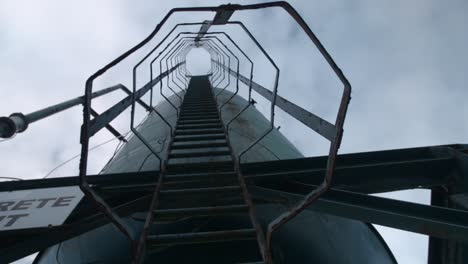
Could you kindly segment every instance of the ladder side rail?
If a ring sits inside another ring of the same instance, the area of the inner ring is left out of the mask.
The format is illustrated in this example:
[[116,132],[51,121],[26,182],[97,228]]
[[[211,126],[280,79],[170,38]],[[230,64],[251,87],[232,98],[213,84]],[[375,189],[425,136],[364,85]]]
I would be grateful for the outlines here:
[[132,263],[135,264],[143,263],[144,259],[144,253],[146,245],[146,239],[152,222],[155,217],[154,210],[158,207],[159,203],[159,195],[163,182],[164,178],[167,173],[168,161],[175,135],[175,131],[176,130],[172,131],[166,155],[162,163],[161,164],[159,177],[152,196],[150,205],[141,234],[136,245],[136,251],[133,258]]
[[[101,196],[94,191],[88,183],[85,174],[84,176],[80,174],[80,188],[87,198],[89,198],[92,202],[125,236],[129,240],[130,244],[130,249],[132,257],[136,251],[136,244],[134,240],[135,234],[133,231],[121,218],[107,203]],[[148,84],[152,85],[153,80],[149,83],[139,90],[134,89],[133,93],[126,98],[131,99],[132,110],[132,114],[135,107],[136,98],[140,98],[150,89],[146,89],[146,91],[141,91],[146,87],[148,87]],[[148,147],[149,145],[133,127],[132,130],[139,139]],[[119,110],[120,112],[115,114],[118,115],[129,106],[123,108],[119,103],[116,105],[121,107],[119,109],[112,107],[107,111],[105,113],[112,110]],[[113,120],[111,119],[106,122],[102,123],[103,127]],[[156,78],[161,80],[161,76],[167,76],[167,74],[162,74]],[[91,106],[89,106],[90,114],[92,110]],[[87,138],[88,143],[90,138]],[[100,123],[94,123],[95,125]],[[99,115],[96,119],[100,117]],[[181,65],[177,65],[177,67]],[[133,120],[133,113],[132,118]],[[80,164],[81,166],[81,159]]]
[[[331,142],[327,164],[327,171],[322,183],[317,188],[312,191],[300,202],[294,207],[278,217],[269,224],[266,238],[267,242],[268,255],[271,257],[271,244],[272,234],[282,226],[288,222],[301,212],[308,206],[316,200],[330,188],[334,173],[337,154],[339,149],[342,137],[344,123],[350,99],[351,89],[351,85],[341,70],[337,65],[331,56],[298,12],[287,2],[277,2],[276,4],[284,9],[300,26],[323,56],[342,83],[343,85],[343,92],[335,123],[336,132],[334,138]],[[277,89],[275,89],[272,104],[273,108],[275,104]]]
[[[93,92],[93,84],[94,80],[116,65],[149,42],[157,33],[173,13],[178,12],[183,12],[196,10],[201,11],[209,11],[213,8],[177,8],[169,11],[163,19],[162,21],[148,36],[135,46],[115,59],[92,75],[86,80],[85,91],[83,106],[83,123],[81,131],[80,142],[82,146],[79,168],[79,175],[80,181],[79,186],[85,195],[87,197],[91,199],[99,210],[103,212],[109,219],[127,238],[130,242],[131,246],[131,254],[134,255],[134,243],[131,231],[128,227],[126,227],[118,215],[114,213],[110,207],[100,197],[95,195],[88,183],[86,178],[87,170],[88,154],[91,123],[90,117],[91,107],[91,96]],[[136,98],[134,93],[132,96],[132,101]],[[150,80],[151,88],[153,80]]]
[[[318,186],[316,190],[312,191],[303,201],[290,211],[287,212],[280,216],[269,224],[267,235],[267,247],[269,251],[268,254],[271,258],[271,243],[272,233],[279,229],[283,225],[293,218],[319,197],[330,187],[331,181],[333,175],[337,153],[341,141],[343,124],[350,98],[351,86],[342,72],[308,26],[294,9],[287,3],[282,3],[281,6],[290,14],[306,33],[313,42],[343,84],[344,88],[335,124],[335,134],[331,142],[327,164],[327,170],[326,175],[322,184]],[[273,130],[272,126],[266,133],[241,153],[240,157],[253,147],[257,143]],[[276,103],[277,88],[273,91],[272,105],[271,120],[273,125],[274,119],[274,107]],[[244,25],[237,23],[242,26],[247,33],[252,37],[253,37]],[[234,24],[237,22],[227,22],[227,24],[231,23]],[[252,39],[257,43],[257,40]]]
[[[162,171],[163,164],[163,160],[156,150],[152,147],[150,143],[138,132],[134,125],[135,107],[135,99],[132,103],[131,126],[131,130],[137,137],[149,150],[159,161],[160,170]],[[152,112],[153,111],[168,125],[170,134],[171,135],[173,134],[173,130],[172,126],[156,109],[152,108]],[[133,71],[133,86],[135,92],[136,86],[136,68],[145,60],[141,60],[138,64],[134,66]],[[168,44],[152,62],[154,62],[160,55],[164,53],[177,37]],[[177,109],[168,99],[168,98],[163,95],[163,96],[173,107]],[[173,46],[173,48],[168,51],[164,56],[170,53],[177,46]],[[150,78],[152,78],[152,64],[150,64]],[[169,80],[169,74],[174,71],[165,71],[169,73],[165,75]],[[171,90],[180,98],[172,89]],[[164,38],[160,44],[165,40]],[[162,80],[160,83],[162,87]],[[171,35],[169,33],[167,36]],[[161,58],[160,62],[163,60]],[[185,63],[184,61],[180,63]],[[162,93],[162,88],[161,91]]]
[[[275,69],[276,75],[275,73],[274,91],[277,91],[280,70],[279,69],[273,60],[257,40],[243,23],[238,21],[228,21],[224,24],[231,24],[240,26],[243,30],[260,50],[262,53],[272,65]],[[271,104],[270,123],[270,127],[265,130],[260,137],[255,140],[248,146],[239,154],[238,162],[240,163],[242,156],[250,150],[254,146],[270,133],[274,127],[274,114],[276,99],[276,97],[274,97]],[[240,75],[235,75],[238,76]]]
[[[238,161],[231,143],[230,142],[229,135],[227,129],[226,124],[223,120],[221,114],[221,109],[217,101],[215,100],[216,107],[219,115],[228,147],[230,151],[230,155],[233,161],[234,168],[236,172],[239,183],[243,194],[244,202],[247,204],[248,208],[249,217],[257,235],[257,241],[260,251],[263,260],[267,262],[269,258],[267,254],[268,254],[267,245],[265,240],[265,236],[262,228],[260,224],[257,220],[256,214],[257,215],[254,203],[253,204],[252,198],[249,192],[243,175]],[[209,90],[213,93],[213,87]]]
[[[232,119],[227,122],[227,129],[229,132],[229,126],[233,120],[234,120],[251,105],[251,94],[252,88],[253,70],[254,64],[252,60],[249,57],[227,33],[223,32],[207,32],[209,33],[205,33],[205,35],[216,34],[221,34],[225,36],[241,53],[249,62],[250,64],[250,80],[248,84],[246,83],[247,84],[249,88],[248,97],[248,103],[246,107],[245,107],[235,115]],[[220,42],[232,53],[224,44],[221,40]],[[241,73],[235,75],[238,79]],[[228,72],[230,69],[231,68],[227,68]],[[222,68],[226,69],[226,66]],[[230,75],[230,72],[227,74]],[[229,99],[228,102],[230,101]]]

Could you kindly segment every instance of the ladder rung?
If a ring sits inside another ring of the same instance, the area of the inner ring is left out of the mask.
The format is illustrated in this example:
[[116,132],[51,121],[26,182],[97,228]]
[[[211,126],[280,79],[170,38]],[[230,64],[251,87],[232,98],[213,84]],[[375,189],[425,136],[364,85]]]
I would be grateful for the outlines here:
[[201,124],[216,123],[220,123],[220,119],[216,118],[214,119],[201,119],[197,120],[183,121],[179,121],[178,124],[181,125]]
[[205,97],[194,97],[189,94],[184,98],[186,99],[185,102],[213,102],[213,100],[210,95],[206,95]]
[[186,109],[182,108],[180,112],[180,116],[188,116],[199,115],[212,114],[214,115],[218,113],[216,109],[215,108],[211,109]]
[[179,125],[175,128],[179,130],[180,129],[200,129],[217,128],[221,128],[221,124],[219,123],[217,124],[204,124],[186,125]]
[[190,111],[181,112],[179,118],[190,118],[195,116],[199,116],[203,117],[208,116],[215,116],[216,119],[218,116],[218,111],[215,111],[211,110],[209,111],[196,111],[188,112]]
[[190,244],[205,243],[226,241],[245,240],[251,240],[256,239],[257,235],[255,229],[240,229],[238,230],[215,231],[209,232],[199,232],[187,233],[175,234],[153,235],[148,236],[147,241],[148,245],[157,246],[165,245],[184,244]]
[[217,106],[214,104],[199,104],[189,105],[183,104],[181,107],[181,109],[185,110],[196,109],[217,109]]
[[181,108],[185,109],[192,108],[216,108],[216,104],[214,103],[205,103],[201,104],[182,104]]
[[[160,179],[162,184],[155,189],[153,199],[160,199],[160,203],[155,206],[153,202],[148,211],[155,216],[155,221],[172,221],[188,217],[224,215],[231,217],[237,214],[246,214],[249,210],[243,190],[238,181],[240,175],[236,171],[231,150],[219,112],[217,103],[211,90],[211,86],[207,77],[191,79],[178,113],[177,125],[171,143],[168,159],[164,160],[167,167]],[[146,239],[148,247],[156,247],[168,245],[200,244],[217,242],[240,241],[253,245],[258,235],[256,229],[252,228],[256,226],[255,218],[251,218],[251,226],[231,227],[236,229],[225,230],[202,228],[199,233],[191,230],[186,233],[158,234],[146,235],[140,239]],[[136,187],[147,189],[156,187],[154,182],[145,186],[125,186],[125,188],[132,189]],[[242,257],[242,261],[257,261],[260,256],[247,260]],[[144,228],[148,228],[148,221]]]
[[172,196],[193,195],[197,195],[201,194],[202,195],[220,193],[226,193],[241,192],[241,190],[240,186],[224,186],[220,187],[214,187],[198,188],[184,189],[162,190],[160,191],[160,195],[163,196]]
[[195,148],[183,149],[171,149],[170,155],[171,154],[192,153],[199,152],[215,152],[226,151],[230,151],[229,147],[227,146],[221,146],[217,147],[213,146],[208,146],[204,147]]
[[208,162],[203,162],[195,164],[186,162],[186,163],[169,164],[168,172],[170,175],[184,173],[205,173],[210,172],[208,173],[217,172],[228,172],[233,170],[233,164],[232,160],[228,161]]
[[213,99],[211,99],[211,96],[207,94],[208,95],[204,95],[204,97],[200,97],[191,95],[192,94],[187,94],[185,97],[185,102],[213,102]]
[[217,113],[215,114],[217,115],[211,114],[213,115],[206,115],[182,116],[178,119],[181,121],[197,120],[204,119],[218,119],[219,121],[219,117]]
[[203,141],[198,143],[178,144],[173,144],[171,148],[172,150],[183,149],[194,149],[199,148],[218,147],[223,147],[227,146],[227,142],[224,140],[220,141],[209,142]]
[[182,108],[180,112],[180,116],[189,115],[203,115],[207,113],[214,114],[218,113],[218,111],[217,109],[213,107],[214,108],[204,108],[190,109]]
[[174,142],[187,141],[192,141],[209,140],[226,139],[225,135],[223,134],[207,134],[203,135],[182,135],[174,137]]
[[184,103],[181,105],[183,109],[189,107],[187,108],[196,107],[194,108],[203,107],[212,107],[216,108],[217,107],[215,103],[213,102],[203,102],[199,103]]
[[205,173],[196,173],[180,174],[168,175],[164,177],[164,182],[181,181],[204,180],[217,179],[229,179],[229,177],[236,179],[237,174],[233,171],[229,171],[227,172]]
[[186,113],[181,113],[180,118],[182,119],[194,117],[200,117],[211,116],[215,118],[218,118],[218,113],[213,111],[214,112],[206,112],[200,111],[202,112]]
[[182,113],[180,114],[180,118],[189,118],[193,116],[213,116],[214,118],[218,118],[218,112],[211,111],[209,112],[200,111],[198,112],[194,112],[186,113],[188,112]]
[[213,102],[215,101],[205,101],[195,102],[189,101],[191,102],[185,102],[181,105],[184,107],[188,107],[205,106],[215,106],[217,105]]
[[228,150],[208,150],[206,151],[199,151],[183,152],[171,153],[169,154],[169,158],[182,158],[197,157],[216,156],[226,156],[231,154],[232,153]]
[[215,101],[211,99],[209,100],[196,100],[192,98],[189,97],[191,96],[185,98],[187,99],[184,102],[184,104],[198,104],[202,103],[209,104],[214,104]]
[[191,104],[197,102],[203,102],[210,103],[214,103],[214,100],[210,99],[206,100],[197,100],[193,98],[189,97],[191,96],[189,94],[188,97],[186,95],[186,100],[183,102],[186,103]]
[[175,131],[175,135],[193,135],[210,134],[219,134],[224,132],[224,130],[222,129],[188,129],[184,130],[177,130]]
[[247,205],[227,205],[229,206],[224,206],[202,207],[187,208],[175,209],[164,209],[156,210],[155,214],[157,219],[161,218],[179,217],[196,216],[208,216],[217,215],[232,214],[236,213],[245,212],[249,209]]

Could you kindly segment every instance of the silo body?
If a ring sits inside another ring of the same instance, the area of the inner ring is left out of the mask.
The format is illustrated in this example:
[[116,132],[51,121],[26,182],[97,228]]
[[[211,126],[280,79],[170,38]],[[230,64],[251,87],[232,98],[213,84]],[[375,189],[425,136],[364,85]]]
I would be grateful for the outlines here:
[[[275,234],[273,252],[276,263],[395,263],[393,256],[380,236],[372,226],[361,222],[310,211],[305,211],[285,226]],[[130,254],[128,241],[111,223],[47,249],[40,257],[37,263],[130,263]],[[145,263],[234,263],[255,254],[256,245],[249,242],[233,242],[227,246],[214,243],[207,247],[196,245],[169,247],[149,253]],[[109,173],[158,170],[160,163],[140,141],[137,137],[132,137],[106,166],[101,173]],[[269,127],[269,122],[255,107],[251,106],[230,125],[229,138],[235,152],[239,153]],[[299,158],[304,156],[275,128],[269,135],[244,156],[242,162],[254,162],[283,159]],[[150,113],[138,128],[141,133],[159,153],[161,157],[165,157],[170,138],[169,127],[154,113]],[[188,232],[204,226],[215,225],[229,227],[240,225],[249,220],[247,214],[234,217],[212,217],[208,219],[185,219],[180,221],[159,223],[153,228],[160,230],[184,230]],[[256,205],[259,220],[263,226],[285,210],[284,206],[274,204]],[[226,122],[247,105],[247,101],[239,96],[235,96],[222,110],[222,119]],[[176,110],[167,102],[163,101],[155,108],[174,126],[177,120]],[[138,233],[142,230],[143,213],[136,213],[124,220]],[[219,94],[217,100],[220,105],[231,97],[232,93],[215,89],[215,94]],[[177,108],[182,101],[174,95],[169,98]],[[204,161],[219,161],[220,157],[211,157]]]

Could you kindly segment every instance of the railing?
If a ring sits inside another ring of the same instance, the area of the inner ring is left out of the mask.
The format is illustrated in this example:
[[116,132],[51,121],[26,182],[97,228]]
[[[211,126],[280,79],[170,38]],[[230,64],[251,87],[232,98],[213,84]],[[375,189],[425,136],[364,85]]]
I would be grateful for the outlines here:
[[[238,81],[240,80],[249,87],[249,101],[252,88],[261,95],[271,102],[270,127],[258,138],[250,145],[239,154],[237,162],[240,164],[242,156],[250,150],[271,132],[274,127],[275,106],[277,106],[296,119],[315,131],[326,139],[330,141],[330,146],[325,177],[322,183],[295,206],[275,219],[269,225],[266,240],[265,262],[271,263],[271,243],[273,233],[293,218],[330,188],[334,170],[337,153],[341,141],[343,130],[343,126],[348,104],[350,99],[351,87],[346,78],[317,38],[303,20],[293,8],[286,3],[277,3],[281,6],[292,16],[305,32],[314,44],[343,84],[343,92],[335,124],[330,123],[318,116],[300,107],[277,95],[279,74],[279,70],[273,61],[244,25],[239,22],[227,22],[226,24],[234,23],[240,25],[249,36],[273,65],[277,71],[273,92],[252,81],[252,75],[249,80],[245,77],[239,74],[239,68],[236,72],[218,60],[213,60],[214,64],[219,66],[235,77]],[[242,111],[227,123],[229,124],[243,112]],[[207,27],[203,28],[199,32],[205,31],[203,35],[207,34]],[[235,94],[239,91],[237,87]]]
[[[62,102],[28,114],[18,113],[14,113],[7,117],[0,117],[0,138],[12,138],[15,134],[24,132],[29,126],[31,124],[71,108],[75,106],[83,104],[84,100],[84,95],[76,98]],[[94,99],[111,93],[117,90],[121,90],[130,96],[131,91],[122,84],[118,84],[92,93],[91,98]],[[121,140],[125,141],[121,134],[109,124],[104,127]],[[137,102],[147,109],[149,108],[140,98]],[[91,115],[96,116],[100,116],[91,108]]]
[[[275,107],[278,107],[328,140],[330,144],[326,173],[322,183],[295,206],[269,224],[265,239],[258,239],[265,263],[272,263],[271,244],[273,233],[303,210],[329,189],[333,177],[337,153],[341,142],[343,127],[351,92],[351,85],[318,39],[295,9],[286,2],[272,2],[249,5],[223,5],[215,7],[201,7],[177,8],[170,10],[152,32],[138,44],[90,76],[86,82],[84,96],[27,115],[17,114],[0,118],[0,137],[9,137],[26,129],[28,124],[82,103],[84,107],[80,142],[82,146],[79,170],[80,187],[83,192],[130,241],[134,264],[141,261],[140,255],[144,249],[144,238],[152,218],[150,211],[138,243],[134,233],[105,201],[92,189],[87,178],[88,151],[90,138],[103,128],[109,129],[114,135],[119,136],[118,132],[110,127],[110,122],[131,105],[131,129],[136,136],[159,161],[161,176],[165,173],[167,156],[162,157],[138,131],[135,126],[135,109],[137,101],[148,111],[153,112],[161,118],[173,137],[174,129],[169,121],[153,107],[153,87],[159,83],[160,87],[160,96],[173,107],[179,116],[179,109],[163,91],[163,79],[167,77],[166,86],[181,102],[188,82],[188,71],[185,66],[185,57],[192,47],[204,47],[211,55],[213,61],[210,76],[212,86],[221,88],[216,98],[231,85],[231,74],[236,80],[236,91],[219,107],[219,111],[232,100],[239,91],[239,81],[248,86],[248,104],[224,124],[229,133],[229,125],[254,103],[252,96],[252,89],[271,102],[269,126],[265,131],[237,156],[236,164],[239,168],[242,157],[274,129],[275,115]],[[343,91],[335,123],[330,123],[318,116],[313,114],[278,95],[279,68],[253,35],[242,22],[228,21],[235,11],[263,9],[264,8],[281,7],[293,18],[313,43],[343,84]],[[133,88],[131,92],[121,84],[93,93],[93,84],[96,79],[150,42],[166,23],[173,14],[179,12],[217,12],[213,20],[196,23],[182,23],[175,25],[163,39],[133,67]],[[208,32],[211,27],[223,25],[237,25],[247,35],[275,69],[274,84],[270,90],[253,81],[253,71],[254,63],[232,38],[223,31]],[[129,95],[99,115],[93,111],[91,103],[93,98],[109,93],[118,89],[124,90]],[[222,36],[231,42],[250,64],[250,74],[248,78],[239,73],[240,58],[217,36]],[[148,60],[150,68],[149,82],[137,89],[137,69]],[[178,27],[201,25],[199,32],[179,32],[149,63],[149,58],[163,45]],[[153,79],[154,64],[159,58],[159,75]],[[150,91],[149,107],[141,98]],[[151,201],[151,209],[159,202],[156,194]],[[158,193],[163,177],[160,176],[154,192]],[[231,69],[231,57],[235,58],[236,70]]]

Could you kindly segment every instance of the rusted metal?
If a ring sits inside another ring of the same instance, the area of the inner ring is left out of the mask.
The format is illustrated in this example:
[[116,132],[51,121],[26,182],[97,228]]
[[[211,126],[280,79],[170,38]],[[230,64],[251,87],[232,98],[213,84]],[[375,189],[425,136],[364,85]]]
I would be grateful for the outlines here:
[[[399,229],[442,238],[449,238],[460,241],[468,241],[468,213],[467,211],[413,203],[346,191],[331,189],[313,204],[306,209],[359,221],[367,222]],[[317,186],[305,185],[295,193],[288,192],[259,187],[249,187],[250,191],[264,198],[283,198],[283,204],[287,206],[293,206],[303,201],[305,195]]]
[[196,38],[195,37],[195,41],[196,43],[200,41],[200,38],[204,36],[204,35],[209,29],[211,25],[211,21],[207,21],[205,20],[202,24],[200,28],[199,32]]
[[[208,41],[208,42],[212,42],[215,45],[222,51],[222,49],[213,41],[211,41],[211,39],[215,39],[219,41],[223,46],[226,50],[228,50],[231,55],[236,59],[237,65],[236,86],[236,90],[234,94],[220,106],[220,114],[222,114],[222,108],[234,98],[237,94],[239,90],[239,80],[238,78],[240,69],[240,65],[239,58],[223,43],[220,39],[215,36],[211,37],[212,36],[204,37],[209,40]],[[216,98],[222,93],[225,89],[222,89],[216,96]],[[215,34],[218,32],[212,32]]]
[[[330,141],[333,140],[336,133],[336,129],[334,125],[325,120],[318,116],[306,110],[284,98],[277,94],[277,106],[284,111],[292,116],[299,121]],[[251,81],[243,75],[239,75],[239,80],[247,85],[251,84],[252,88],[266,99],[270,101],[273,97],[272,92],[267,89],[259,84],[253,81]],[[231,69],[227,69],[231,75],[236,75],[237,73]]]
[[225,6],[225,8],[218,10],[215,15],[212,22],[213,25],[222,25],[226,24],[234,12],[236,10],[233,8],[228,8],[228,6]]
[[[252,80],[253,76],[253,63],[247,55],[243,51],[232,39],[229,35],[224,32],[212,32],[206,33],[206,32],[202,35],[216,35],[221,34],[227,37],[230,41],[247,59],[251,64],[250,76],[250,80]],[[234,118],[228,122],[228,127],[229,129],[229,124],[243,112],[252,104],[250,104],[251,94],[251,83],[248,84],[249,88],[249,96],[248,101],[249,101],[248,105],[237,114],[236,114]],[[217,40],[234,56],[238,59],[233,53],[219,38],[213,37],[207,36],[209,37],[204,37],[204,39],[208,39],[213,38]],[[236,91],[221,107],[221,109],[237,94],[238,90],[238,79],[237,81],[237,87]],[[228,77],[228,84],[223,88],[221,90],[216,96],[217,96],[223,92],[226,87],[228,87],[230,82]],[[194,34],[196,33],[185,32],[180,33],[183,34]],[[201,39],[197,36],[198,37],[194,40],[200,42]],[[223,69],[226,69],[226,66],[223,63]],[[224,53],[228,58],[228,59],[231,57]],[[216,45],[218,49],[223,50],[218,46]],[[227,63],[230,65],[230,62]],[[239,66],[239,61],[238,64]]]
[[[234,164],[234,168],[240,185],[242,189],[243,197],[244,201],[247,205],[249,210],[249,216],[255,230],[257,240],[262,257],[264,261],[268,260],[266,244],[265,237],[263,230],[260,224],[257,219],[257,215],[255,207],[247,187],[242,171],[240,167],[240,163],[237,156],[236,156],[229,139],[229,132],[222,119],[220,107],[217,107],[219,113],[219,117],[223,126],[224,130],[223,130],[230,153]],[[213,88],[209,90],[213,93]],[[218,105],[217,99],[215,102]]]
[[[127,142],[127,141],[124,136],[117,131],[112,125],[108,124],[105,127],[106,129],[118,139],[123,142]],[[99,115],[95,110],[91,108],[91,115],[94,117],[99,116]]]
[[[132,104],[134,98],[135,100],[139,99],[148,92],[151,86],[157,84],[162,78],[166,77],[169,72],[174,70],[181,65],[178,65],[168,71],[164,72],[151,81],[141,88],[134,93],[126,97],[104,112],[99,115],[99,116],[88,122],[89,129],[86,135],[92,136],[105,126],[107,124],[115,118],[121,113],[128,107]],[[82,129],[86,129],[83,126]],[[83,137],[81,140],[85,140]]]
[[[316,46],[332,68],[344,85],[344,91],[337,118],[335,125],[337,129],[335,137],[331,144],[326,177],[321,185],[315,190],[310,193],[305,200],[301,203],[291,212],[285,215],[281,216],[275,221],[269,225],[269,232],[267,233],[266,250],[270,249],[271,241],[271,234],[282,225],[291,219],[316,199],[329,188],[333,173],[337,151],[339,147],[341,139],[344,120],[350,96],[351,88],[346,78],[325,49],[298,13],[286,2],[273,2],[271,3],[265,3],[249,5],[224,5],[216,7],[179,8],[173,9],[163,18],[161,22],[151,34],[138,44],[98,71],[89,78],[86,83],[83,117],[83,125],[81,137],[82,150],[80,164],[80,187],[86,195],[96,202],[99,208],[108,215],[113,222],[127,237],[131,238],[126,229],[122,224],[117,216],[115,216],[107,205],[92,193],[86,181],[86,177],[88,150],[91,124],[90,119],[91,96],[93,81],[103,73],[117,64],[149,42],[161,28],[173,13],[179,12],[202,11],[215,11],[223,15],[218,15],[217,21],[225,24],[235,10],[249,10],[273,7],[282,7],[292,16],[305,32]],[[270,122],[272,127],[252,145],[243,151],[239,157],[238,164],[243,154],[272,130],[274,125],[274,108],[276,104],[276,97],[278,85],[278,78],[276,78],[273,93]],[[262,252],[266,263],[272,263],[270,251]],[[135,92],[132,97],[134,102],[136,97]],[[113,119],[107,118],[102,121],[109,121]],[[109,122],[102,122],[103,126]],[[138,252],[141,253],[140,246]],[[152,88],[152,79],[150,82]]]
[[274,127],[274,114],[276,99],[277,90],[279,78],[280,71],[273,60],[256,39],[250,32],[244,24],[240,22],[235,21],[233,22],[228,22],[225,24],[231,24],[238,25],[246,32],[249,37],[260,50],[267,59],[272,65],[276,70],[274,86],[273,90],[275,91],[274,95],[271,101],[270,126],[262,135],[253,142],[239,154],[238,162],[240,163],[242,156],[250,150],[254,146],[270,133]]

